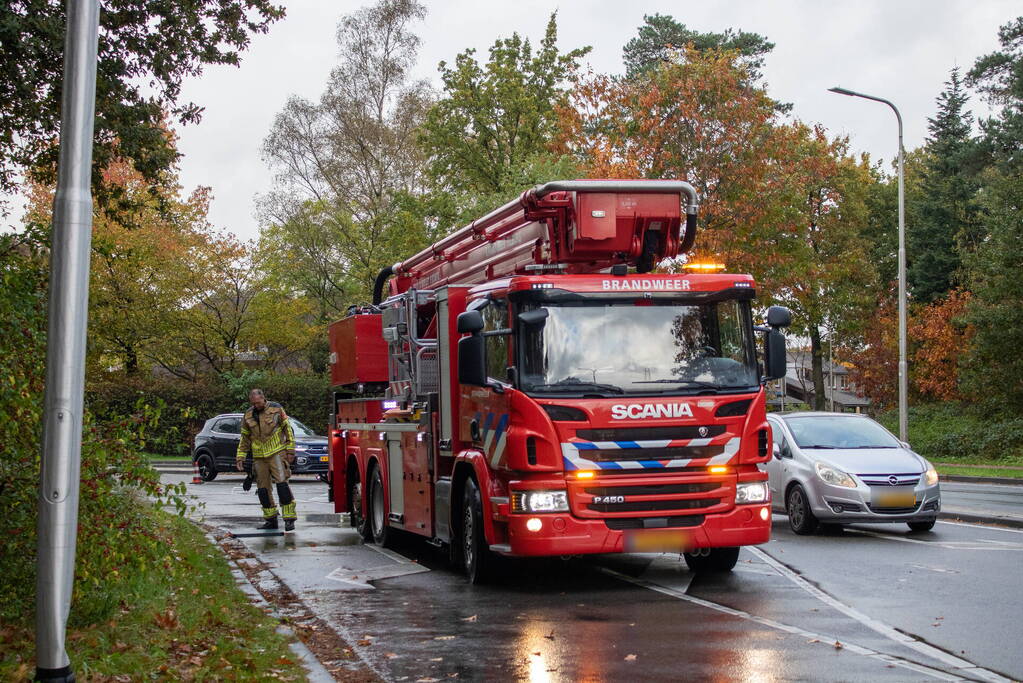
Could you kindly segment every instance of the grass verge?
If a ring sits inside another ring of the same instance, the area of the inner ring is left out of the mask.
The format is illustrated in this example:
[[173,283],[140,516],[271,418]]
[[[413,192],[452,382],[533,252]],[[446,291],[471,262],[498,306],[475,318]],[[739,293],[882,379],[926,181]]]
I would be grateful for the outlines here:
[[[106,581],[102,589],[75,596],[68,632],[67,650],[79,680],[138,680],[145,678],[181,680],[305,680],[305,672],[289,648],[289,638],[276,632],[277,622],[261,611],[239,590],[220,550],[209,543],[197,526],[177,516],[149,508],[168,554]],[[0,680],[29,680],[34,674],[34,627],[30,614],[24,623],[0,625]],[[124,548],[110,548],[111,552],[131,552],[132,540],[122,533]]]
[[1023,480],[1023,469],[1005,468],[976,466],[950,465],[936,464],[935,468],[940,474],[985,477],[1014,478]]

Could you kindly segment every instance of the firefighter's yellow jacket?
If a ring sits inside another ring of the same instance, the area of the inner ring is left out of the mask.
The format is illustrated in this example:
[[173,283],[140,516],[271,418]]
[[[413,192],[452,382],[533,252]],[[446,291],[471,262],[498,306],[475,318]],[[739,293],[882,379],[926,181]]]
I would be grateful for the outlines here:
[[268,402],[265,408],[257,413],[250,407],[243,416],[241,427],[241,437],[238,448],[236,458],[242,460],[251,452],[254,459],[267,458],[282,452],[295,452],[295,442],[293,430],[284,410],[278,403]]

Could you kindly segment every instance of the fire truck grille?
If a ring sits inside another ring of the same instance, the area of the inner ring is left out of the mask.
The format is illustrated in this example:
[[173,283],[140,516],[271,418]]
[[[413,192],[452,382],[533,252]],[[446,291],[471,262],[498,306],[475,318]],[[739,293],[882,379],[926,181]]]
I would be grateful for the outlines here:
[[576,436],[580,439],[596,442],[601,441],[631,441],[712,438],[723,434],[725,430],[725,425],[707,425],[704,433],[700,435],[701,426],[690,426],[619,428],[589,429],[581,429],[576,431]]
[[702,459],[711,458],[724,452],[724,445],[704,446],[653,448],[594,449],[588,449],[580,452],[581,456],[593,462],[624,461],[654,461],[684,459]]
[[704,515],[688,515],[654,518],[630,518],[608,519],[604,521],[608,528],[614,530],[653,528],[693,527],[701,525],[704,521]]
[[695,499],[643,501],[615,503],[590,503],[587,507],[591,510],[598,512],[647,512],[675,510],[691,510],[708,508],[720,503],[720,498],[709,498],[705,499]]
[[682,494],[703,493],[718,488],[719,484],[712,482],[699,483],[667,484],[657,485],[589,487],[584,489],[585,493],[596,496],[639,495],[659,495]]

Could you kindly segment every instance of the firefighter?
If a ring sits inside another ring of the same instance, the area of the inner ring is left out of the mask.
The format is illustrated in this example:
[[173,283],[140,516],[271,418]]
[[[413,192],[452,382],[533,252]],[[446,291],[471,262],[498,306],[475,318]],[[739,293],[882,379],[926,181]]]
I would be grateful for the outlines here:
[[295,501],[288,482],[290,473],[288,465],[295,458],[295,443],[293,431],[284,409],[280,404],[267,401],[262,390],[253,388],[249,396],[251,407],[244,415],[241,427],[241,438],[236,456],[236,466],[239,471],[244,470],[245,460],[251,451],[252,461],[252,472],[257,484],[257,493],[263,512],[263,523],[259,529],[278,529],[278,511],[270,485],[275,485],[281,505],[281,511],[285,524],[285,531],[293,531],[297,516]]

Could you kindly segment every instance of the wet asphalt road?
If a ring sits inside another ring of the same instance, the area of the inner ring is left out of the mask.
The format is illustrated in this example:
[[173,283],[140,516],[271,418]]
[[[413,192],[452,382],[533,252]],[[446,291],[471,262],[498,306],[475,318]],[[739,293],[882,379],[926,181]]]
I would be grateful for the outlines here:
[[[244,542],[325,621],[330,624],[383,679],[397,681],[442,680],[617,681],[648,680],[774,681],[805,680],[864,681],[986,680],[1023,679],[1023,532],[941,522],[930,533],[909,533],[904,525],[863,526],[827,535],[793,536],[784,517],[776,517],[772,542],[744,550],[734,573],[713,578],[693,577],[677,556],[649,554],[503,563],[497,583],[475,588],[446,566],[443,553],[412,537],[400,537],[391,550],[362,544],[352,529],[337,525],[321,483],[297,477],[293,480],[301,520],[297,534],[243,537]],[[260,509],[254,495],[240,490],[241,477],[221,475],[215,482],[189,488],[203,503],[207,522],[243,534],[251,534]],[[188,477],[169,474],[164,479],[179,481]]]
[[941,482],[942,509],[947,512],[957,511],[969,514],[983,513],[1015,518],[1023,521],[1023,485],[955,482]]

